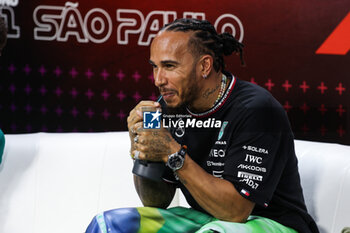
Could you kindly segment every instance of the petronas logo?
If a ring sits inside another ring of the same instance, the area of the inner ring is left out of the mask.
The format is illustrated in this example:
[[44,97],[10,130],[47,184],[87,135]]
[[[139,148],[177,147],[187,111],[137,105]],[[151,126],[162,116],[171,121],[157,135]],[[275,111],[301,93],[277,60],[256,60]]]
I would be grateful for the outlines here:
[[219,133],[217,141],[218,139],[219,141],[222,137],[224,133],[225,127],[227,126],[228,122],[229,121],[224,121],[222,125]]

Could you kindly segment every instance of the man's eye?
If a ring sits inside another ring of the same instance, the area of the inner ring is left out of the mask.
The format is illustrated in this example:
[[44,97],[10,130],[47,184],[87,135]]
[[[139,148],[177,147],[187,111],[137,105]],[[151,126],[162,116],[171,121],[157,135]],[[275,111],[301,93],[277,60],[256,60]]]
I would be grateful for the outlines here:
[[167,68],[171,68],[176,67],[172,64],[165,64],[166,69]]

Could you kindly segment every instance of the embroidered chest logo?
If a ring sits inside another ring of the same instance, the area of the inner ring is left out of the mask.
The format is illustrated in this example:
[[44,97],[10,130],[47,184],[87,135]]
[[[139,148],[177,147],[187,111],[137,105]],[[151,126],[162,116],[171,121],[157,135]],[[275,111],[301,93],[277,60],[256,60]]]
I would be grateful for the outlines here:
[[224,133],[225,127],[227,126],[228,122],[229,121],[224,121],[222,124],[218,137],[217,141],[218,140],[219,141],[222,137]]

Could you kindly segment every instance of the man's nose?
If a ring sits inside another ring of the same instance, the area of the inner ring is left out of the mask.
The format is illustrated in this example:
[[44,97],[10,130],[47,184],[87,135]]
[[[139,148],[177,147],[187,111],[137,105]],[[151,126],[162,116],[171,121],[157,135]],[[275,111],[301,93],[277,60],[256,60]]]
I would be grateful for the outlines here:
[[156,86],[159,87],[160,87],[166,84],[166,78],[164,73],[162,69],[158,69],[158,70],[154,72],[154,81]]

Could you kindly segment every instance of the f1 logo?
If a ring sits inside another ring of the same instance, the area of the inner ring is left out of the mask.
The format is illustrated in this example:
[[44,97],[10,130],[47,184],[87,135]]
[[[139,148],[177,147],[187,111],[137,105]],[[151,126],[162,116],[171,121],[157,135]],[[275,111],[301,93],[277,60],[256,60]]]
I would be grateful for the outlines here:
[[158,109],[156,112],[151,112],[147,111],[143,112],[143,128],[146,129],[160,129],[161,127],[161,114]]
[[346,55],[348,52],[350,48],[350,13],[347,14],[347,15],[328,37],[324,43],[320,46],[316,52],[316,54],[325,54],[342,55]]

